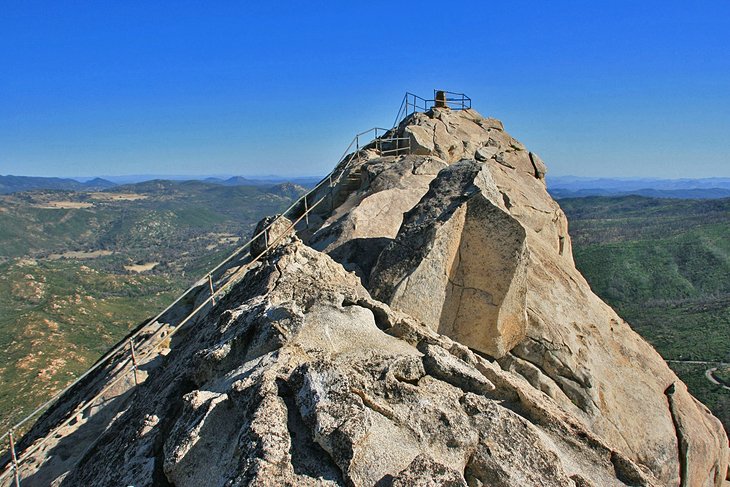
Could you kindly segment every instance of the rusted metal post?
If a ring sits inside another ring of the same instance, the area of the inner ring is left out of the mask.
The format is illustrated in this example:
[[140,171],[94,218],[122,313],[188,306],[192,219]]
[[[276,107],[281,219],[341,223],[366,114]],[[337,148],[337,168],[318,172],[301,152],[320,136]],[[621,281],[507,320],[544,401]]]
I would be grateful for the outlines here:
[[140,385],[138,384],[137,369],[137,361],[136,356],[133,339],[129,339],[129,343],[131,354],[133,369],[135,385]]
[[448,107],[447,96],[445,91],[441,90],[437,90],[435,93],[435,107],[443,108],[447,108]]
[[209,290],[210,290],[211,297],[211,301],[212,305],[215,305],[215,295],[212,278],[211,274],[209,273],[207,277],[208,277]]
[[14,439],[13,430],[9,430],[9,438],[11,457],[13,467],[14,477],[14,482],[16,487],[20,487],[19,468],[17,457],[15,449],[15,444]]

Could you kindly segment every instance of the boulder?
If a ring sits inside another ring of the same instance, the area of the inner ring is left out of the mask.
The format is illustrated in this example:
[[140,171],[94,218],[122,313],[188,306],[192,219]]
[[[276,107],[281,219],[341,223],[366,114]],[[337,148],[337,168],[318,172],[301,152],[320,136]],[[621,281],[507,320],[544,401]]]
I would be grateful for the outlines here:
[[410,153],[417,155],[427,155],[434,152],[434,146],[432,132],[426,127],[414,125],[405,128],[404,135],[409,138],[410,148]]
[[252,258],[256,258],[266,251],[270,245],[273,247],[280,245],[290,236],[294,236],[293,226],[292,221],[282,215],[267,216],[258,222],[251,238],[255,237],[250,246],[250,253]]
[[530,152],[529,156],[534,168],[534,174],[536,178],[540,179],[544,179],[547,172],[547,168],[541,158],[532,152]]
[[409,487],[413,486],[434,487],[467,487],[464,477],[461,473],[437,462],[427,455],[421,454],[414,459],[409,465],[395,476],[389,477],[378,483],[378,487]]
[[478,161],[485,162],[494,157],[498,153],[499,149],[497,146],[486,146],[480,147],[475,151],[475,159]]
[[439,158],[408,155],[397,158],[390,157],[373,159],[363,163],[359,169],[362,173],[363,183],[360,191],[351,194],[347,201],[331,215],[314,233],[307,242],[314,248],[326,252],[348,269],[356,273],[366,283],[380,252],[397,234],[403,220],[403,214],[412,208],[428,189],[429,183],[441,169],[448,165]]
[[406,214],[398,236],[381,254],[369,280],[372,295],[394,307],[422,321],[435,330],[465,345],[494,357],[502,357],[525,336],[527,324],[525,309],[526,284],[525,267],[528,252],[525,243],[525,229],[501,206],[495,182],[478,162],[465,160],[443,169],[432,183],[428,192],[414,208]]

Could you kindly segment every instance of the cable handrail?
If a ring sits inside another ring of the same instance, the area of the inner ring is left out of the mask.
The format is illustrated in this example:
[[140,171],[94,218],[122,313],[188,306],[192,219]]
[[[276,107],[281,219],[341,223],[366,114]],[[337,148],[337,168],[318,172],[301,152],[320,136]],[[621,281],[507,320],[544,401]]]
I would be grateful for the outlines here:
[[[4,467],[11,466],[0,474],[0,481],[12,473],[18,475],[19,464],[41,448],[47,441],[72,422],[79,413],[91,405],[128,374],[127,366],[131,363],[136,378],[137,362],[151,355],[160,345],[178,332],[208,304],[215,304],[216,297],[222,295],[243,277],[248,270],[292,231],[296,232],[295,227],[324,201],[329,197],[334,205],[334,191],[355,158],[359,161],[361,152],[371,146],[382,155],[392,152],[410,151],[410,143],[400,148],[400,141],[410,141],[409,137],[395,137],[396,120],[392,129],[374,127],[356,134],[330,173],[278,215],[261,230],[190,286],[167,307],[152,318],[142,323],[135,330],[99,359],[86,371],[63,389],[15,424],[0,436],[0,441],[10,437],[10,451],[12,459]],[[71,412],[67,412],[64,420],[43,436],[36,439],[17,456],[13,436],[15,432],[24,426],[40,413],[48,410],[68,392],[80,384],[88,377],[105,366],[110,366],[119,371],[118,376],[109,381],[90,399],[80,401]],[[206,278],[210,286],[211,294],[176,324],[160,322],[165,315],[184,299],[191,296],[204,285]],[[212,276],[224,266],[243,254],[247,248],[250,260],[242,264],[216,291],[213,287]],[[153,325],[159,322],[159,326],[145,339],[146,350],[135,357],[129,356],[116,363],[112,358],[127,349],[134,350],[134,342]],[[273,241],[269,241],[268,234],[280,218],[293,218],[285,231],[279,233]],[[426,107],[429,101],[407,92],[397,115],[409,107],[409,96],[414,97],[414,111],[416,101],[423,101],[422,107]],[[255,257],[251,255],[250,246],[264,236],[265,248]],[[325,186],[326,182],[330,189],[312,204],[307,201]],[[361,147],[359,138],[372,132],[374,137]],[[169,333],[161,334],[158,340],[153,340],[166,325],[172,327]],[[396,143],[395,149],[383,149],[383,143]],[[301,215],[295,216],[302,207]]]

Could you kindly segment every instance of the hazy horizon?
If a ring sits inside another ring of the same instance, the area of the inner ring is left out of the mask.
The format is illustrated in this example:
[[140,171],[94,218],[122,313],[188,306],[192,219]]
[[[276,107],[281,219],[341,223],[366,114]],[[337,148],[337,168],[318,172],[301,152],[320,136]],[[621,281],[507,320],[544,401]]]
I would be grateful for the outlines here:
[[[109,175],[77,176],[45,176],[18,174],[0,174],[0,177],[31,177],[69,179],[84,182],[99,178],[113,182],[132,180],[138,182],[158,179],[175,180],[201,180],[215,178],[224,180],[238,177],[258,181],[274,180],[321,179],[326,174],[294,175],[270,174],[262,175],[218,173],[210,174],[131,174]],[[604,180],[609,181],[624,181],[629,182],[652,181],[658,182],[683,181],[710,181],[715,180],[725,183],[730,183],[730,176],[716,176],[692,178],[681,177],[675,178],[665,178],[648,176],[640,177],[583,176],[569,175],[556,175],[546,174],[546,180],[567,182],[571,181],[582,182],[592,182]]]
[[[79,175],[45,174],[36,174],[0,173],[0,176],[33,177],[40,177],[70,179],[84,181],[99,178],[108,180],[134,178],[163,179],[192,179],[241,177],[249,179],[281,179],[290,178],[295,179],[320,178],[327,174],[334,166],[334,162],[331,167],[324,172],[313,174],[278,174],[274,173],[264,174],[230,173],[212,173],[208,174],[194,173],[134,173]],[[604,179],[621,180],[639,180],[643,179],[658,180],[673,180],[730,179],[730,173],[698,177],[662,177],[653,175],[635,176],[587,175],[565,174],[553,174],[548,166],[547,179],[565,178],[572,178],[586,180]]]

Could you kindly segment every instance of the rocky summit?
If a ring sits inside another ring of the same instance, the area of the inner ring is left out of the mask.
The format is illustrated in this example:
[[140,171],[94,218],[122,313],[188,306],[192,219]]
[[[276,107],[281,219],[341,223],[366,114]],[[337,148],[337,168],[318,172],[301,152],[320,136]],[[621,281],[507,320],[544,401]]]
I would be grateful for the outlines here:
[[409,141],[408,152],[390,156],[375,144],[363,147],[345,166],[346,178],[312,196],[327,198],[296,235],[279,222],[266,242],[278,242],[269,252],[259,241],[253,253],[264,255],[230,291],[173,337],[167,351],[150,362],[138,385],[128,384],[94,414],[69,427],[66,437],[43,451],[22,485],[112,485],[237,486],[241,485],[458,486],[728,486],[728,439],[719,421],[691,395],[658,354],[594,293],[574,265],[566,217],[545,188],[546,166],[539,157],[505,132],[501,123],[469,109],[436,108],[407,116],[390,134]]

